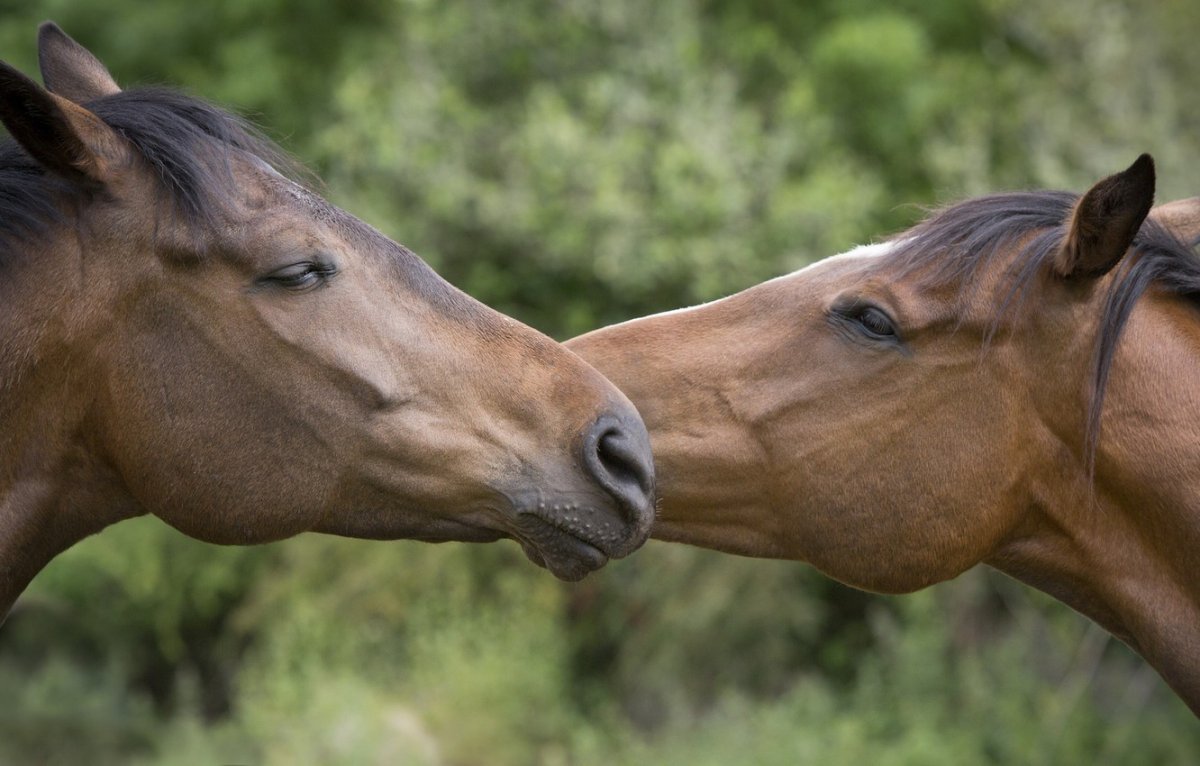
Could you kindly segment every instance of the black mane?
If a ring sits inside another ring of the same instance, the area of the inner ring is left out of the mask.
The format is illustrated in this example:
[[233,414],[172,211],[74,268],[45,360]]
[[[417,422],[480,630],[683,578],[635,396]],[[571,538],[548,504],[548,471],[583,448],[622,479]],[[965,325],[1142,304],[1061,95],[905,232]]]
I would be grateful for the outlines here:
[[[232,152],[242,151],[257,157],[291,178],[301,175],[296,164],[249,122],[210,104],[166,88],[143,88],[124,91],[87,103],[86,107],[130,142],[152,168],[172,211],[188,223],[206,223],[213,209],[227,196],[230,182],[229,161]],[[5,263],[18,243],[45,231],[50,225],[63,223],[63,200],[84,202],[89,192],[45,170],[11,139],[0,142],[0,267]]]
[[[1070,217],[1079,196],[1067,192],[1043,191],[991,195],[948,206],[895,238],[897,246],[892,256],[905,273],[917,273],[927,285],[957,285],[963,295],[995,259],[1019,245],[1020,250],[1008,269],[1009,280],[985,342],[993,336],[1007,311],[1019,309],[1037,275],[1049,273],[1050,263],[1065,238]],[[1200,307],[1200,260],[1192,250],[1200,241],[1186,243],[1160,224],[1147,219],[1133,241],[1132,252],[1118,264],[1104,300],[1094,351],[1084,455],[1090,470],[1094,465],[1105,391],[1115,351],[1135,302],[1154,283]]]

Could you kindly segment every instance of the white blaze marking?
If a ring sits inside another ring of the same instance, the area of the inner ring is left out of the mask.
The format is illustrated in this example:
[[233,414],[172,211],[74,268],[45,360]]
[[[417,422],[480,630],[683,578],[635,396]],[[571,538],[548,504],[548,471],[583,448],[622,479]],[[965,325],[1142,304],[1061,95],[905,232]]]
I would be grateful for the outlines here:
[[[885,242],[857,246],[850,250],[839,254],[820,259],[795,271],[766,281],[770,282],[790,278],[810,269],[827,264],[833,261],[850,260],[862,260],[878,258],[886,255],[893,251],[903,240],[898,241],[894,240]],[[661,312],[650,316],[655,317],[668,316],[701,308],[726,299],[721,298],[702,304]],[[636,319],[628,321],[639,321]]]
[[773,281],[792,277],[815,267],[822,266],[831,262],[847,260],[863,260],[883,257],[892,252],[902,241],[890,241],[858,246],[848,251],[818,260],[791,273],[767,281]]

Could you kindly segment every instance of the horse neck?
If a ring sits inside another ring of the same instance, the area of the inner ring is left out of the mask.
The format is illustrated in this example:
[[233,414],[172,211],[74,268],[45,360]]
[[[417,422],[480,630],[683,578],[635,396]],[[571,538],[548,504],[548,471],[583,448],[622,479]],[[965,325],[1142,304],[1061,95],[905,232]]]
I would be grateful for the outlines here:
[[[1200,642],[1200,604],[1197,600],[1194,573],[1187,572],[1187,564],[1162,543],[1163,530],[1156,522],[1181,510],[1159,505],[1151,493],[1129,494],[1099,487],[1090,499],[1082,493],[1067,508],[1059,507],[1028,520],[986,563],[1054,597],[1100,624],[1144,657],[1195,712],[1200,715]],[[1195,542],[1194,530],[1187,538]]]
[[1115,358],[1104,406],[1094,482],[1089,481],[1081,458],[1047,472],[1037,492],[1041,502],[1026,524],[990,563],[1058,598],[1099,622],[1140,652],[1199,715],[1200,706],[1200,598],[1200,567],[1195,566],[1195,551],[1200,549],[1200,417],[1200,328],[1193,308],[1172,297],[1148,292],[1132,314]]
[[112,472],[97,458],[87,426],[89,407],[85,393],[95,390],[98,381],[76,363],[66,331],[72,306],[69,296],[39,293],[29,286],[57,284],[51,277],[57,252],[31,253],[26,263],[44,265],[48,272],[39,274],[33,265],[6,275],[0,321],[0,457],[0,621],[29,581],[54,555],[131,511]]

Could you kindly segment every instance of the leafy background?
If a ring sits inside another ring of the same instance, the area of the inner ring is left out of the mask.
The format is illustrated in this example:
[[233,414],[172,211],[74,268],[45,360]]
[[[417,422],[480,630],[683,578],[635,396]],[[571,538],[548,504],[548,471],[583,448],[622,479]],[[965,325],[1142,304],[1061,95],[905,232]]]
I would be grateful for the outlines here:
[[[35,24],[51,17],[101,56],[124,85],[166,82],[247,112],[326,180],[326,196],[423,254],[450,282],[560,339],[625,318],[715,298],[914,222],[923,206],[1002,188],[1082,188],[1150,150],[1160,163],[1160,200],[1197,194],[1200,106],[1194,41],[1200,7],[1194,0],[1062,0],[1050,5],[1001,0],[605,0],[340,0],[0,1],[0,57],[33,73]],[[982,568],[919,594],[889,599],[849,590],[796,563],[750,560],[657,543],[577,585],[563,585],[526,562],[515,545],[368,543],[313,535],[258,548],[218,548],[189,541],[151,518],[123,523],[67,551],[39,576],[0,634],[0,764],[189,764],[920,764],[1197,763],[1200,725],[1142,661],[1094,625],[1047,598]]]

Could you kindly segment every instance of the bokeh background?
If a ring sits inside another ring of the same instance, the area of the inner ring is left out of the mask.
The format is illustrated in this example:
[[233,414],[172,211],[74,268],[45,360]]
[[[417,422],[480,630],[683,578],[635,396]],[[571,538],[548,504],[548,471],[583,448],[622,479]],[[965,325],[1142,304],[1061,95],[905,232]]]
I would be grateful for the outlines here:
[[[1199,3],[1194,0],[889,0],[225,0],[0,1],[0,57],[34,73],[36,23],[50,17],[103,58],[123,84],[168,83],[247,113],[324,179],[326,196],[417,251],[460,288],[560,339],[633,316],[716,298],[913,223],[925,206],[987,191],[1031,187],[1082,189],[1148,150],[1159,160],[1160,201],[1200,193]],[[0,633],[0,764],[804,764],[1191,764],[1200,761],[1200,725],[1144,663],[1099,628],[1047,598],[983,568],[913,596],[883,598],[844,588],[800,564],[744,559],[657,543],[579,584],[563,585],[526,561],[516,545],[368,543],[312,535],[260,548],[222,548],[191,542],[152,518],[125,522],[69,550],[40,575]]]

